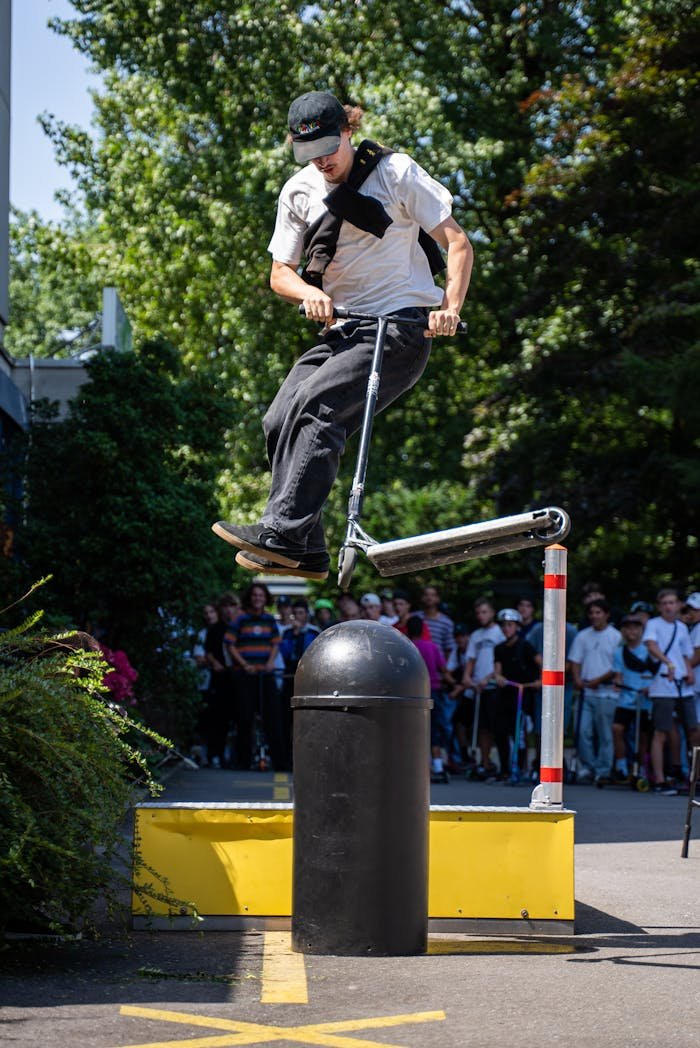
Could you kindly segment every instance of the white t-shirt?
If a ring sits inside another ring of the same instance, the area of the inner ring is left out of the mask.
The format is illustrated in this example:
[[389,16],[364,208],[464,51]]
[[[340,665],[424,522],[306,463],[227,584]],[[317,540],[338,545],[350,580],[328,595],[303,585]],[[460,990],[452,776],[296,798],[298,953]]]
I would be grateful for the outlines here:
[[494,647],[506,639],[504,634],[499,625],[495,623],[488,627],[477,629],[471,634],[467,651],[467,659],[475,659],[472,678],[476,684],[494,671]]
[[[443,292],[435,283],[426,257],[417,240],[420,227],[429,232],[451,215],[452,198],[448,190],[430,176],[406,154],[393,153],[382,159],[362,184],[359,191],[380,201],[393,221],[381,239],[344,221],[341,226],[335,255],[323,276],[323,289],[338,307],[371,313],[388,313],[409,306],[434,307],[442,301]],[[303,255],[304,232],[327,210],[322,200],[334,187],[313,164],[309,164],[290,178],[283,187],[278,202],[276,225],[268,250],[276,261],[298,267]]]
[[[621,632],[611,625],[607,625],[604,630],[596,630],[592,626],[584,628],[575,636],[568,656],[569,660],[580,665],[580,675],[585,680],[595,679],[612,671],[614,654],[622,640]],[[594,695],[612,694],[612,680],[590,691]]]
[[[694,652],[700,646],[700,622],[696,622],[690,631],[690,642]],[[696,694],[700,699],[700,663],[694,667],[695,675],[694,689]]]
[[658,615],[648,621],[643,634],[643,642],[654,640],[661,651],[674,665],[675,672],[674,680],[669,680],[667,667],[664,662],[659,671],[653,678],[649,687],[649,697],[666,697],[679,698],[679,693],[677,684],[681,684],[681,694],[685,696],[693,696],[693,687],[686,684],[684,680],[687,670],[685,657],[692,658],[693,650],[687,626],[682,621],[668,622]]

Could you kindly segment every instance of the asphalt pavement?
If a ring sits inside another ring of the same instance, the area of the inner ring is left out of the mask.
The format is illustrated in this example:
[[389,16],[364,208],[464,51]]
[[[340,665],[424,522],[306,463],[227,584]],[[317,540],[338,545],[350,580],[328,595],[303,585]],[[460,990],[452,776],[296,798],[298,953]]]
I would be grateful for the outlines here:
[[[133,932],[118,921],[104,922],[99,939],[73,942],[11,941],[0,955],[0,1045],[103,1048],[280,1044],[328,1045],[340,1048],[499,1046],[505,1043],[592,1046],[697,1046],[700,1030],[700,817],[686,859],[679,857],[687,798],[581,786],[565,788],[565,806],[576,811],[576,935],[564,938],[530,937],[490,938],[454,935],[431,936],[428,955],[410,958],[301,957],[290,952],[287,932]],[[178,769],[169,778],[163,801],[279,801],[292,784],[268,774]],[[433,804],[527,806],[532,787],[454,781],[432,787]]]

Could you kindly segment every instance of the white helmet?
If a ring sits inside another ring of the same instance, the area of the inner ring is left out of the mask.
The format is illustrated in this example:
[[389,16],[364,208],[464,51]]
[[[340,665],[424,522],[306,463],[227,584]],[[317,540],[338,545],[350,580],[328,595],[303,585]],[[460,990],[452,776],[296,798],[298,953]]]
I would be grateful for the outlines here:
[[500,622],[510,621],[518,623],[523,622],[520,614],[516,609],[510,608],[506,608],[499,611],[497,615],[497,621]]

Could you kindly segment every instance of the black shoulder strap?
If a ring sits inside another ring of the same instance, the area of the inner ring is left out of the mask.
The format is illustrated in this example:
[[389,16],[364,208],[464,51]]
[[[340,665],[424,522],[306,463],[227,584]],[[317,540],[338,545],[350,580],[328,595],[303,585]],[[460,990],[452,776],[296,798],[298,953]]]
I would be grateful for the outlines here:
[[359,188],[372,171],[385,156],[391,155],[394,151],[390,148],[374,142],[365,138],[356,149],[352,168],[347,180],[348,184],[354,189]]
[[678,622],[675,620],[673,630],[670,641],[664,650],[663,655],[666,656],[669,652],[674,643],[677,631],[678,626]]
[[[659,673],[663,664],[661,661],[653,660],[651,654],[648,658],[649,668],[653,671],[655,675]],[[678,626],[678,621],[674,622],[674,626],[670,641],[662,653],[664,657],[668,654],[674,643]]]

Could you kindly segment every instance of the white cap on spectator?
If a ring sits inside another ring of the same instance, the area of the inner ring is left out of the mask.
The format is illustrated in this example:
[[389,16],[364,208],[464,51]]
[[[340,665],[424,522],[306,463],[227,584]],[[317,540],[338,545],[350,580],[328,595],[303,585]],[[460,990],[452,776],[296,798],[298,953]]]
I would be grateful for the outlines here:
[[377,594],[371,593],[367,593],[362,596],[360,600],[360,604],[365,607],[374,605],[379,606],[382,604],[380,598]]
[[685,603],[687,605],[695,610],[700,610],[700,592],[695,591],[686,598]]

